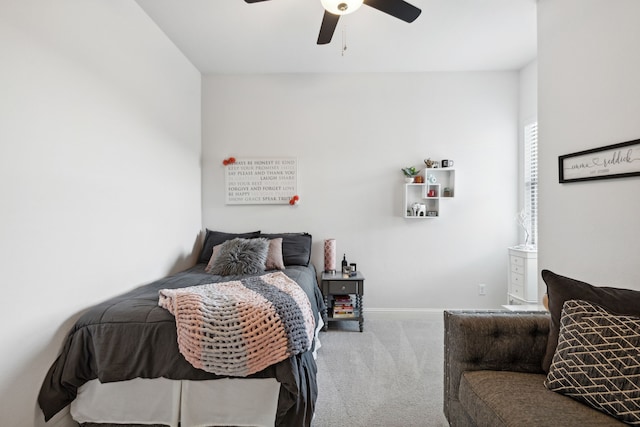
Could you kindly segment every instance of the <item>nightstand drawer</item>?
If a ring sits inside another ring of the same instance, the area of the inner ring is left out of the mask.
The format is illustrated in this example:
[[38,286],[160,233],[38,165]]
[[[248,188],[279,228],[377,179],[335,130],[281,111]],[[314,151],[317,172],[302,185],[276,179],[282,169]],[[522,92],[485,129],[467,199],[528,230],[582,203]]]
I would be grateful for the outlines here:
[[328,288],[330,294],[354,294],[358,292],[358,286],[357,282],[337,281],[328,281]]
[[511,263],[511,271],[515,273],[522,274],[524,274],[524,266]]

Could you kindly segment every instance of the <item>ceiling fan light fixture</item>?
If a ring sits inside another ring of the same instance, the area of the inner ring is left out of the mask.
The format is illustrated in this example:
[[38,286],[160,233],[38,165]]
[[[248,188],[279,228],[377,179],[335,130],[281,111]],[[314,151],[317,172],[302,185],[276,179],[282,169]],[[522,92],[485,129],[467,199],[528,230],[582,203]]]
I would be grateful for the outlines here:
[[355,11],[362,5],[364,0],[321,0],[321,4],[326,11],[335,15],[345,15],[351,13]]

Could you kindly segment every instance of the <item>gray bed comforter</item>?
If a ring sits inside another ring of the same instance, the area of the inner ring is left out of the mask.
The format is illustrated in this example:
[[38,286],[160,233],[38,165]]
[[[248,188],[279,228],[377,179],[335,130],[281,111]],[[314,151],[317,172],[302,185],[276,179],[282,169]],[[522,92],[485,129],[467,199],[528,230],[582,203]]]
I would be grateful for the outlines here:
[[[169,312],[158,305],[158,290],[166,288],[171,289],[238,279],[244,276],[218,276],[205,273],[205,264],[198,264],[190,269],[140,287],[94,306],[81,316],[69,333],[58,356],[47,373],[38,397],[38,401],[47,421],[76,398],[78,388],[86,382],[98,378],[102,383],[129,380],[136,378],[165,378],[179,380],[209,380],[223,377],[194,368],[181,354],[178,349],[175,319]],[[248,377],[253,378],[274,378],[281,383],[276,422],[277,426],[310,426],[317,395],[316,366],[312,350],[289,358]],[[325,309],[323,299],[318,287],[315,268],[311,264],[307,266],[287,266],[285,273],[304,289],[309,298],[317,325],[320,312]]]

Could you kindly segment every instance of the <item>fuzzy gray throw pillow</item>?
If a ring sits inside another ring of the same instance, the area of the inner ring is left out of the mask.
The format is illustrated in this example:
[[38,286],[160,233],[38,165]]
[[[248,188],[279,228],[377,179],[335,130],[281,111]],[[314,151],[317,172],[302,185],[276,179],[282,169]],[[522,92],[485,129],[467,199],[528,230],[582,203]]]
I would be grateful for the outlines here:
[[235,275],[256,274],[264,271],[269,245],[269,241],[263,238],[249,239],[236,238],[225,242],[221,245],[218,254],[211,266],[210,273],[223,276]]

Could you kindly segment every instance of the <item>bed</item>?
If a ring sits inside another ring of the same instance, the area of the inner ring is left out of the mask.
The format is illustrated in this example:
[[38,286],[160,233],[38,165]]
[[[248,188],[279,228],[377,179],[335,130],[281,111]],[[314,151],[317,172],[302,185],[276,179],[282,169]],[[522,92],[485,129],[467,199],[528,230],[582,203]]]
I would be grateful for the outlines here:
[[[315,353],[319,347],[317,336],[325,306],[317,282],[317,273],[310,259],[312,237],[306,233],[289,233],[267,234],[256,232],[233,234],[207,230],[202,251],[197,264],[190,269],[145,285],[96,305],[83,314],[70,331],[57,358],[45,377],[37,400],[47,421],[69,404],[73,419],[82,425],[105,424],[153,424],[174,427],[226,425],[240,425],[311,426],[317,393]],[[308,349],[246,376],[222,375],[195,368],[179,350],[176,319],[169,311],[159,305],[159,292],[217,283],[224,284],[233,281],[259,281],[271,270],[276,270],[295,282],[305,293],[311,308],[314,325],[313,339]],[[215,274],[221,271],[211,269],[215,257],[222,258],[219,249],[235,241],[254,242],[259,240],[269,241],[269,259],[275,246],[276,268],[265,272],[243,269],[241,274]]]

